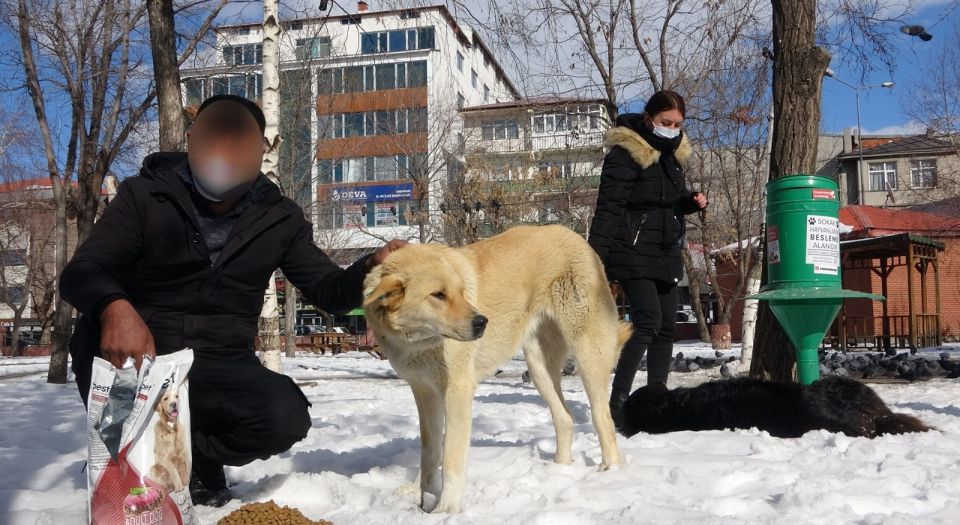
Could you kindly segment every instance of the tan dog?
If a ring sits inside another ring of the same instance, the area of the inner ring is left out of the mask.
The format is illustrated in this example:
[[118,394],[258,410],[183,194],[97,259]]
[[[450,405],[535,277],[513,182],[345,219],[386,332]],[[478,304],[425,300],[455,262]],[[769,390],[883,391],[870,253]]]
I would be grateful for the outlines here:
[[156,405],[157,421],[154,427],[154,448],[155,462],[150,471],[151,477],[160,484],[167,493],[181,490],[189,484],[190,474],[186,429],[179,422],[180,409],[176,385],[168,387]]
[[610,375],[631,329],[619,320],[600,260],[583,238],[563,226],[517,227],[495,237],[458,249],[437,245],[411,245],[393,253],[369,274],[365,282],[365,311],[367,320],[391,365],[412,387],[420,419],[422,453],[420,474],[414,484],[421,506],[426,492],[440,496],[435,511],[458,512],[465,485],[466,456],[470,441],[472,404],[477,383],[494,373],[498,366],[523,350],[533,383],[549,405],[557,436],[556,463],[571,463],[573,421],[562,395],[561,372],[569,354],[574,356],[589,399],[593,423],[600,440],[603,470],[621,463],[608,403]]

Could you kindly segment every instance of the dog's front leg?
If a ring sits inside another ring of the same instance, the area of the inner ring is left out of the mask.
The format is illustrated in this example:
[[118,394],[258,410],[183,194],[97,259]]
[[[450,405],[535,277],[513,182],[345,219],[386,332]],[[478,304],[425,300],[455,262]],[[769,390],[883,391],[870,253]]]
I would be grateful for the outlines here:
[[443,441],[443,402],[435,386],[427,384],[412,385],[420,423],[421,455],[421,462],[420,471],[415,482],[415,488],[417,492],[417,505],[423,507],[425,500],[425,494],[429,493],[439,497],[441,490],[440,463]]
[[470,379],[459,384],[449,385],[445,391],[443,412],[445,417],[442,465],[442,493],[435,512],[455,513],[459,511],[465,485],[467,453],[470,441],[472,418],[472,404],[475,388],[474,380]]

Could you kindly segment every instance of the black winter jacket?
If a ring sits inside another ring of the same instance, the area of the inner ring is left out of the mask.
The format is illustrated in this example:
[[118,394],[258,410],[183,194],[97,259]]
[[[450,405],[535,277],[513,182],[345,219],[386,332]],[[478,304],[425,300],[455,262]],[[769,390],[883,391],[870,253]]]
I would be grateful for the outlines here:
[[158,355],[189,347],[199,351],[253,348],[265,289],[274,270],[279,268],[310,301],[328,312],[341,313],[362,304],[362,284],[366,271],[366,257],[344,270],[334,263],[312,242],[312,227],[297,204],[281,195],[278,187],[272,183],[258,185],[263,194],[240,213],[216,262],[212,263],[191,205],[190,186],[177,174],[186,164],[186,153],[156,153],[145,158],[139,176],[126,179],[120,185],[115,199],[108,205],[89,238],[78,249],[60,278],[60,294],[82,314],[70,345],[75,362],[99,353],[99,311],[108,301],[120,297],[129,298],[154,335]]
[[652,146],[637,131],[637,126],[643,126],[642,119],[634,115],[623,115],[618,120],[618,125],[608,130],[604,142],[610,149],[604,160],[596,208],[588,240],[603,261],[609,280],[649,279],[664,282],[677,282],[683,274],[680,252],[685,232],[685,215],[699,210],[691,193],[685,186],[683,167],[692,155],[692,147],[685,134],[669,160]]

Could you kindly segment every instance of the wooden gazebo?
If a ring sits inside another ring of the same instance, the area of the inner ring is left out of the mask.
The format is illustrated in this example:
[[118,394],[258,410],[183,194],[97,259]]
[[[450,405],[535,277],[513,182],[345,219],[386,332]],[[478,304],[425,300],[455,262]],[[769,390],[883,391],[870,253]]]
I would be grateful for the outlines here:
[[[931,238],[908,233],[897,233],[888,235],[844,241],[840,243],[841,258],[844,272],[859,270],[869,270],[880,279],[880,290],[863,290],[881,294],[888,299],[882,302],[882,315],[857,316],[849,315],[847,304],[842,308],[832,330],[833,342],[845,350],[850,346],[872,346],[885,349],[898,348],[917,348],[941,345],[941,303],[938,254],[944,250],[944,244]],[[890,277],[894,270],[900,267],[905,267],[907,314],[890,315],[891,303],[897,299],[891,296]],[[931,306],[929,286],[933,287],[934,301]]]

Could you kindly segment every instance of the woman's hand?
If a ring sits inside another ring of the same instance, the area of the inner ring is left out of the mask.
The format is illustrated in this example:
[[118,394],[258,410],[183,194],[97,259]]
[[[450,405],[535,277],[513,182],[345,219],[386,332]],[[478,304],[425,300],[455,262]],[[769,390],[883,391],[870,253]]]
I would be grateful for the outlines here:
[[709,202],[705,194],[698,192],[694,192],[691,197],[696,205],[697,205],[698,209],[703,210],[708,206]]

